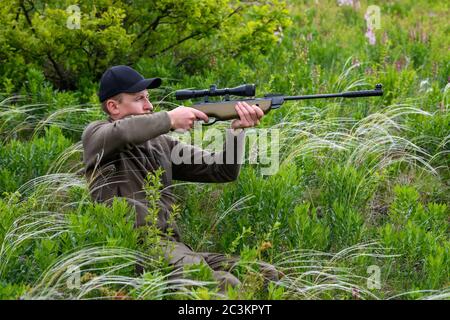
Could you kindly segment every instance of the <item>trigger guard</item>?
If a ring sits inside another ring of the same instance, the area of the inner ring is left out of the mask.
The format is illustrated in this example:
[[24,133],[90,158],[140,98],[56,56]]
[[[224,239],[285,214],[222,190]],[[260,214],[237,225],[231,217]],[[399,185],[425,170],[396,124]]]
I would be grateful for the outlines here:
[[208,122],[204,122],[202,121],[205,126],[208,126],[214,124],[217,120],[217,119],[213,117],[209,117],[208,120],[209,120]]

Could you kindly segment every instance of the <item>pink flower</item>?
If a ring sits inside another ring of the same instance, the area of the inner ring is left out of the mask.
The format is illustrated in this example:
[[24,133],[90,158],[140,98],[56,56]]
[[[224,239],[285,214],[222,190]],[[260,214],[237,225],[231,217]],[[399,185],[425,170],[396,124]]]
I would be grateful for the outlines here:
[[361,64],[358,58],[353,58],[352,61],[352,66],[360,67],[361,65]]
[[365,35],[368,39],[370,45],[375,45],[376,43],[376,37],[373,29],[369,28],[368,28],[365,34]]
[[376,37],[374,32],[374,28],[371,21],[372,17],[372,14],[369,14],[368,10],[363,18],[366,20],[367,30],[365,34],[365,35],[368,39],[370,45],[375,45],[376,43]]

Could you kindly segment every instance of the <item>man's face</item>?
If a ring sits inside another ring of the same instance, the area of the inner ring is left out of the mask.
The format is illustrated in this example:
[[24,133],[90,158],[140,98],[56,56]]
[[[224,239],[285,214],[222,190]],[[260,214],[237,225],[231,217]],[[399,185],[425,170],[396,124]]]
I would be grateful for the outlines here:
[[148,90],[144,90],[136,93],[122,93],[120,101],[110,99],[107,103],[107,107],[112,119],[117,120],[125,117],[131,115],[138,115],[152,113],[153,111],[153,106],[148,99]]

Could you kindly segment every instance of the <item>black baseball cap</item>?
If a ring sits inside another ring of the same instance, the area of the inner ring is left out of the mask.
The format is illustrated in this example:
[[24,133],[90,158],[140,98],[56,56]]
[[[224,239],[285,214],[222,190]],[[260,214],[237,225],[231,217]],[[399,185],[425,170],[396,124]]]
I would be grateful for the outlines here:
[[163,81],[159,78],[144,78],[139,72],[128,66],[122,65],[118,65],[112,67],[105,71],[101,78],[99,91],[98,95],[101,103],[102,102],[120,93],[134,93],[150,88],[156,88],[160,86]]

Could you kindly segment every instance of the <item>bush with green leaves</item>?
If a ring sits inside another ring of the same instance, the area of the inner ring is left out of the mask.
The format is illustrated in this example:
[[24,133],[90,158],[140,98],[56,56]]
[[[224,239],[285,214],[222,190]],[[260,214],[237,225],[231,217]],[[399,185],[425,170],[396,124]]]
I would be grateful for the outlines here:
[[449,226],[448,228],[449,207],[445,204],[429,203],[426,207],[420,203],[419,194],[414,188],[406,186],[396,186],[395,191],[396,197],[390,208],[387,223],[379,229],[382,241],[385,246],[396,250],[401,256],[393,260],[389,271],[404,279],[402,283],[396,284],[408,288],[414,288],[418,290],[422,288],[433,289],[439,289],[441,283],[448,283],[450,274],[449,265],[450,243],[448,239]]
[[45,129],[45,134],[41,137],[37,136],[29,141],[12,140],[4,145],[0,146],[0,193],[7,192],[14,192],[25,183],[33,179],[46,174],[50,167],[63,152],[71,146],[71,142],[62,134],[60,129],[56,127]]
[[11,92],[15,86],[12,81],[19,84],[28,68],[33,67],[42,71],[57,89],[75,89],[88,90],[109,66],[117,64],[136,65],[139,71],[144,71],[139,68],[139,59],[146,57],[155,60],[162,56],[168,56],[177,67],[191,73],[197,68],[208,65],[204,63],[230,54],[236,57],[243,53],[247,55],[266,50],[277,42],[276,30],[287,26],[289,22],[286,6],[283,1],[259,1],[257,6],[243,1],[228,0],[212,1],[177,1],[173,0],[128,2],[124,1],[78,1],[76,5],[70,1],[46,1],[34,0],[28,1],[8,0],[3,2],[0,13],[2,28],[0,35],[0,57],[3,62],[0,71],[3,76],[3,87]]

